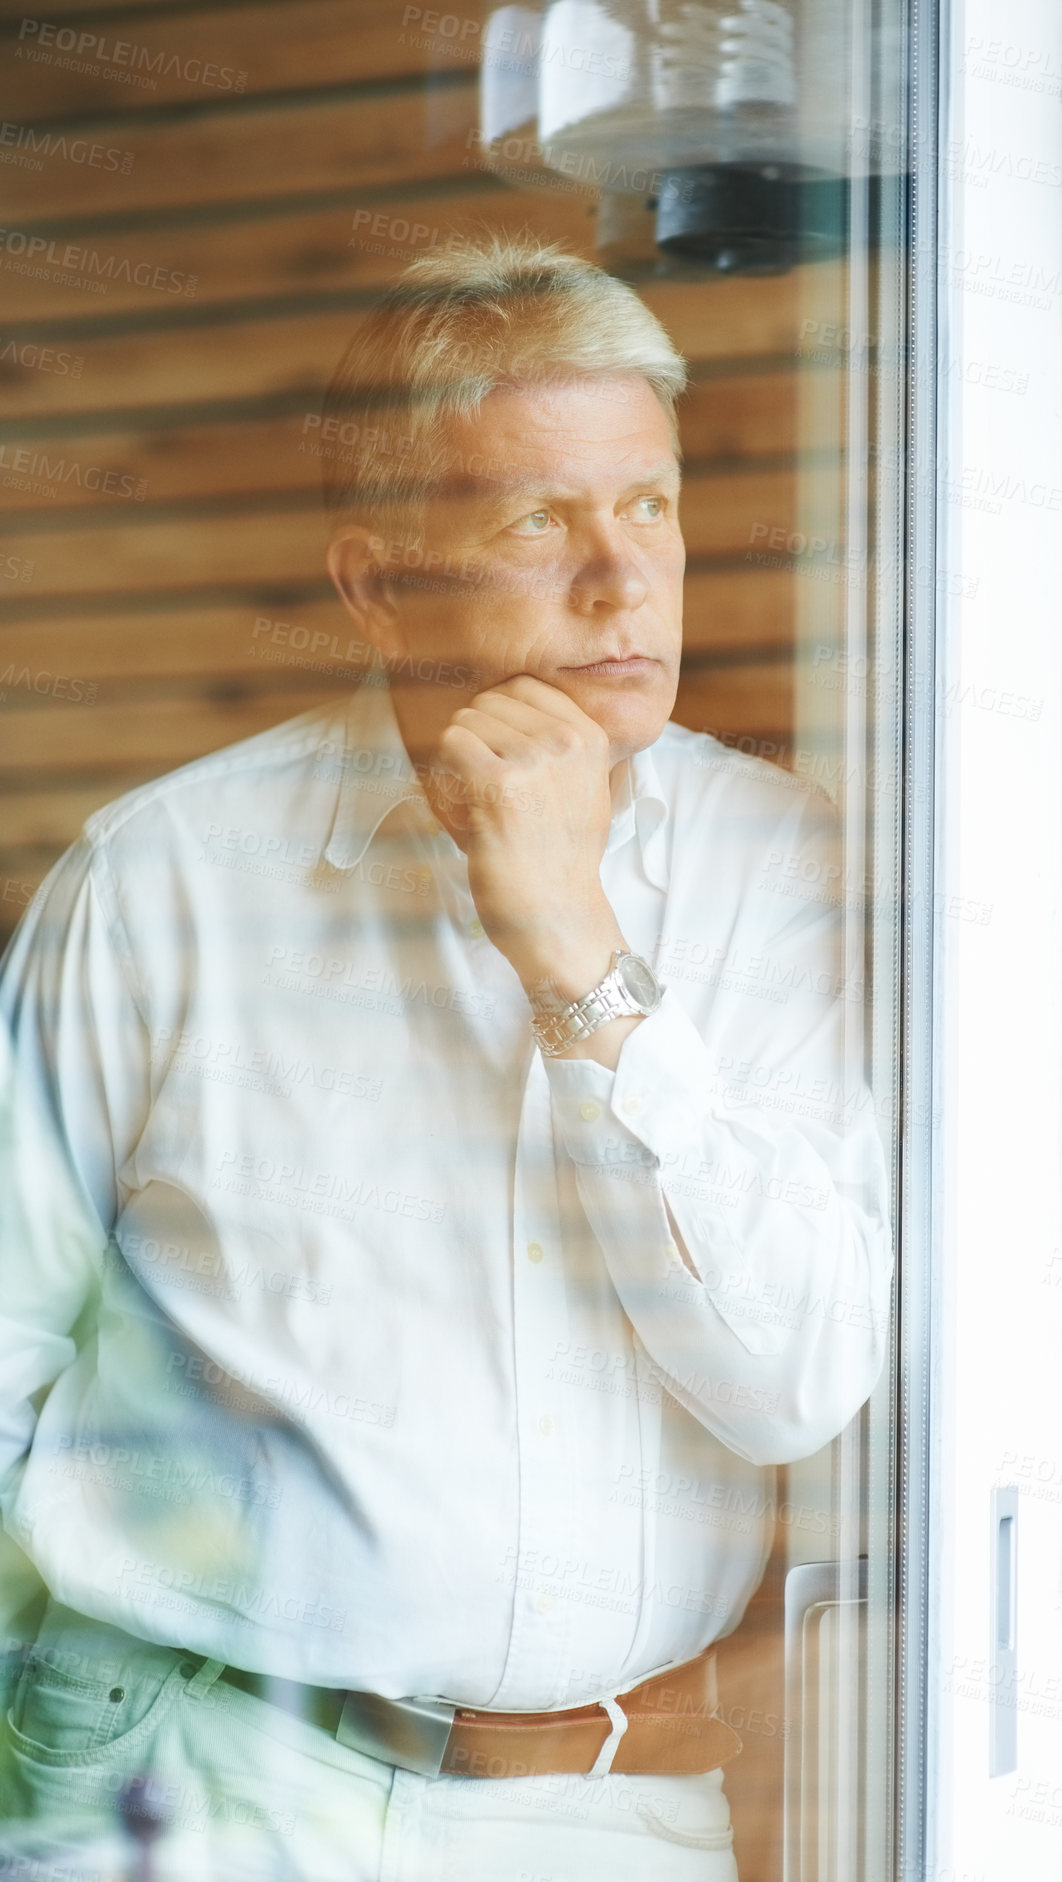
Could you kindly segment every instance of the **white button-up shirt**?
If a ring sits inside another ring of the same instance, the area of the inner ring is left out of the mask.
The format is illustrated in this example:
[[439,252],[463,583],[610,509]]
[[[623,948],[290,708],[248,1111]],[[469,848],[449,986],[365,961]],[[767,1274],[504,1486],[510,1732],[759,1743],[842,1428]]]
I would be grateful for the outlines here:
[[525,993],[478,923],[462,853],[436,822],[404,750],[387,691],[366,684],[351,697],[135,791],[91,820],[29,910],[6,965],[14,1108],[3,1245],[0,1433],[4,1523],[62,1602],[142,1636],[305,1681],[513,1710],[579,1705],[692,1655],[736,1625],[764,1567],[773,1525],[773,1464],[813,1452],[842,1428],[871,1390],[884,1352],[890,1264],[884,1160],[870,1096],[850,1071],[864,993],[840,969],[838,879],[828,802],[802,781],[675,726],[623,768],[601,877],[630,948],[653,960],[667,988],[662,1006],[626,1037],[615,1073],[590,1060],[546,1060],[533,1045]]

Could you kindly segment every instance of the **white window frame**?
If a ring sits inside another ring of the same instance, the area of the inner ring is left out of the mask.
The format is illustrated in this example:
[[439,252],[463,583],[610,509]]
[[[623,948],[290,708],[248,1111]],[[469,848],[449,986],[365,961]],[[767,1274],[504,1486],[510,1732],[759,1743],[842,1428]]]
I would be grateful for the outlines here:
[[[920,112],[925,133],[939,96],[935,206],[927,189],[932,149],[920,150],[922,229],[914,228],[911,557],[935,566],[934,587],[910,590],[907,883],[930,893],[931,919],[908,922],[906,1083],[910,1103],[928,1100],[935,1128],[905,1138],[900,1327],[905,1362],[898,1876],[934,1882],[1050,1882],[1062,1872],[1062,1198],[1062,144],[1062,14],[1054,0],[942,0],[938,35],[915,20],[915,79],[929,95]],[[1016,1639],[1007,1650],[997,1637],[1001,1573],[997,1543],[1005,1510],[1016,1534]]]

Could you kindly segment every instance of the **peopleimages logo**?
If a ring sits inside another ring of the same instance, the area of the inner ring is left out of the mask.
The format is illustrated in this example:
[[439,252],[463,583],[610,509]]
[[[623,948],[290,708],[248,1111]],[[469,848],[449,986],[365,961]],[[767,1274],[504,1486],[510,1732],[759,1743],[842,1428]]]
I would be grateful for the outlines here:
[[133,152],[103,145],[84,138],[47,130],[37,130],[31,126],[3,120],[0,124],[0,162],[12,162],[36,170],[43,169],[43,158],[56,158],[91,168],[127,174],[131,171],[135,160]]
[[[85,363],[85,355],[73,354],[33,342],[0,338],[0,363],[56,373],[61,376],[80,377]],[[0,446],[1,451],[7,446]]]
[[53,498],[73,489],[82,489],[98,494],[143,502],[147,492],[147,481],[132,473],[58,456],[49,456],[46,451],[0,443],[0,484],[6,489],[16,489]]
[[58,285],[85,285],[98,293],[106,293],[109,282],[123,282],[187,297],[195,296],[198,276],[144,261],[138,262],[112,254],[102,256],[99,251],[15,229],[0,228],[0,252],[16,259],[2,263],[6,269],[38,279],[52,280]]
[[6,703],[8,685],[73,703],[95,704],[98,694],[98,683],[44,670],[34,672],[27,666],[18,667],[12,661],[0,674],[0,704]]
[[[188,83],[241,94],[246,88],[247,72],[161,49],[153,52],[148,46],[87,31],[24,17],[20,24],[15,56],[39,63],[56,64],[68,69],[94,71],[101,66],[107,68],[101,75],[156,90],[159,78],[178,77]],[[74,55],[56,59],[56,53]]]

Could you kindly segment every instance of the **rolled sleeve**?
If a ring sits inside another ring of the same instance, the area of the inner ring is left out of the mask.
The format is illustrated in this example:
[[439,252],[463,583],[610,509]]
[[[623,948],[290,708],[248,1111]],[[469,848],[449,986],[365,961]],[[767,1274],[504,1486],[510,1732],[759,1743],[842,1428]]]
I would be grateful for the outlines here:
[[[870,1393],[885,1354],[891,1261],[884,1155],[869,1094],[863,1086],[847,1108],[777,1106],[777,1092],[721,1085],[717,1059],[672,988],[659,1008],[628,1034],[614,1074],[591,1060],[547,1060],[556,1131],[575,1167],[580,1197],[627,1315],[668,1390],[731,1448],[756,1463],[781,1463],[811,1453],[837,1434]],[[797,1065],[826,1092],[844,1075],[844,999],[821,993],[821,975],[808,975],[806,992],[775,1012],[776,1064]],[[774,959],[795,953],[820,967],[829,956],[831,915],[817,910],[790,921],[774,939]]]
[[0,1103],[4,1165],[0,1191],[0,1339],[5,1387],[0,1403],[0,1503],[8,1520],[37,1421],[41,1396],[73,1362],[77,1349],[72,1330],[98,1289],[101,1259],[115,1214],[118,1145],[135,1137],[143,1068],[147,1054],[132,1052],[143,1040],[143,1025],[130,993],[95,878],[97,859],[84,839],[56,865],[17,932],[0,978]]

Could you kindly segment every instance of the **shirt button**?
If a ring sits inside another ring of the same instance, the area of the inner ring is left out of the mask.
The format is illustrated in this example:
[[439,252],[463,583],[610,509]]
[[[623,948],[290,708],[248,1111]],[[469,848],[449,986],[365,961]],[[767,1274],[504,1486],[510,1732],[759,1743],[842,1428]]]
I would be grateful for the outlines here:
[[625,1115],[632,1116],[636,1116],[642,1111],[644,1102],[642,1098],[633,1095],[624,1100],[622,1108]]
[[552,1597],[544,1593],[539,1593],[534,1598],[533,1605],[536,1612],[541,1615],[545,1615],[552,1611],[553,1605],[553,1601]]
[[599,1106],[594,1101],[587,1101],[580,1105],[580,1115],[584,1121],[591,1122],[597,1119],[600,1114]]
[[681,1250],[673,1239],[667,1244],[667,1254],[674,1272],[673,1277],[676,1281],[680,1279],[688,1285],[692,1286],[696,1278],[683,1256]]
[[469,933],[475,938],[482,938],[486,934],[482,923],[478,918],[474,918],[469,924]]
[[527,1245],[527,1257],[533,1263],[537,1263],[541,1262],[544,1256],[544,1251],[541,1245],[536,1242],[532,1242]]
[[548,1414],[543,1414],[538,1421],[538,1428],[540,1433],[545,1436],[549,1436],[553,1434],[554,1430],[554,1419]]

